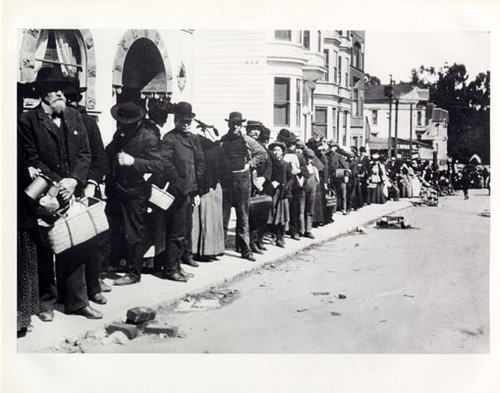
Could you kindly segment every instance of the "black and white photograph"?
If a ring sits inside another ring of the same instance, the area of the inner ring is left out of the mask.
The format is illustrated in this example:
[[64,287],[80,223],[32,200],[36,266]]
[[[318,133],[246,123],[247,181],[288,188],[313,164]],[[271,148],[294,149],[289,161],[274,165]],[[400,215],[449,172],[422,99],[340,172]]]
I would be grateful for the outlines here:
[[[162,359],[167,367],[154,363],[153,372],[195,391],[205,388],[188,368],[208,374],[219,364],[213,378],[231,377],[233,368],[266,369],[263,382],[275,372],[287,381],[287,390],[302,371],[301,387],[314,378],[316,358],[319,372],[328,370],[329,358],[339,369],[322,373],[321,391],[337,373],[356,379],[357,367],[381,380],[394,367],[399,382],[384,388],[385,392],[402,391],[406,381],[415,385],[409,391],[442,391],[464,360],[474,365],[468,376],[459,371],[450,391],[495,391],[500,381],[490,373],[494,369],[497,280],[493,257],[491,172],[492,162],[490,83],[495,33],[487,23],[463,27],[392,28],[356,23],[294,18],[293,23],[206,25],[197,9],[196,23],[182,25],[143,21],[117,27],[80,22],[58,24],[17,20],[10,34],[9,57],[3,56],[17,79],[2,82],[16,95],[15,110],[4,114],[17,129],[15,140],[9,132],[9,164],[1,170],[11,182],[1,184],[15,191],[1,206],[14,220],[8,228],[9,258],[2,256],[10,282],[2,325],[16,326],[17,337],[2,335],[2,342],[41,379],[40,391],[48,390],[58,364],[100,367],[95,380],[76,378],[74,391],[133,391],[158,385],[159,375],[144,383],[133,378],[147,378],[148,359]],[[245,388],[225,382],[218,391],[254,391],[246,384],[252,373],[245,375]],[[330,385],[346,392],[350,384],[344,380]],[[254,388],[260,391],[280,391],[270,383]],[[56,382],[53,392],[65,391],[63,381]],[[38,385],[26,373],[28,390]],[[137,361],[142,375],[130,375]],[[114,388],[108,385],[114,377],[120,380]],[[408,370],[424,361],[413,374]],[[312,392],[319,382],[309,382]]]

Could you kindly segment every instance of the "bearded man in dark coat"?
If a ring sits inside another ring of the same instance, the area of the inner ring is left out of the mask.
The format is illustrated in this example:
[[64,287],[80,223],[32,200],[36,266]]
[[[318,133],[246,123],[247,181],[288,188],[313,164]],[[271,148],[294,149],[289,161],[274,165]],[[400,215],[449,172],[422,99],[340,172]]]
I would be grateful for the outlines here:
[[[25,161],[32,179],[43,173],[59,186],[58,198],[61,204],[68,204],[72,196],[82,196],[90,166],[91,156],[87,134],[82,118],[77,110],[66,106],[66,99],[63,92],[67,83],[59,67],[43,67],[38,71],[35,86],[41,101],[39,106],[21,115],[18,125],[18,140],[25,155]],[[43,321],[52,321],[54,317],[54,305],[59,297],[63,300],[66,313],[80,315],[93,319],[102,318],[102,313],[90,307],[85,278],[85,267],[81,248],[72,248],[57,255],[55,264],[58,280],[56,288],[54,265],[54,256],[47,242],[47,227],[40,230],[40,237],[38,253],[39,271],[40,307],[39,317]]]

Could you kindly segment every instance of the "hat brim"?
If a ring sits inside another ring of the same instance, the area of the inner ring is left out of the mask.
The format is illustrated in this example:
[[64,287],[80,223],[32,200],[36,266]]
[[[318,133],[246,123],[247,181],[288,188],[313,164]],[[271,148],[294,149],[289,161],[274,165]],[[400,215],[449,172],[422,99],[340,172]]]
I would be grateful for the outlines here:
[[280,142],[274,142],[270,144],[269,143],[268,149],[273,151],[274,147],[278,146],[284,150],[282,151],[286,151],[286,145],[284,143]]
[[62,91],[68,86],[68,82],[63,80],[44,80],[40,81],[35,81],[34,84],[35,88],[37,92],[50,91],[57,91],[61,90]]
[[225,119],[226,122],[241,123],[243,123],[247,121],[247,119],[238,119],[240,120],[232,119]]
[[119,108],[119,104],[115,104],[111,109],[111,114],[114,119],[118,122],[124,124],[131,124],[136,122],[140,120],[145,117],[146,113],[145,109],[139,106],[139,115],[135,117],[131,118],[122,118],[118,113]]
[[193,120],[196,116],[196,114],[194,113],[190,113],[192,114],[188,116],[184,116],[177,114],[174,111],[174,116],[178,118],[179,119],[187,121]]

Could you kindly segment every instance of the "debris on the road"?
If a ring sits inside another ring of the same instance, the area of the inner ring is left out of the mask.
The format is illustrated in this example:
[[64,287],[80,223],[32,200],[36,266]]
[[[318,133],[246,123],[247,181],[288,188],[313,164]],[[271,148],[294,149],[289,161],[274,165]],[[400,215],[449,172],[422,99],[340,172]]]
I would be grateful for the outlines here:
[[379,323],[385,323],[388,321],[384,319],[385,320],[380,320]]
[[239,291],[235,289],[219,288],[212,287],[211,289],[200,294],[186,295],[177,305],[174,311],[181,312],[208,310],[219,308],[230,303],[239,296]]
[[127,337],[127,338],[131,340],[136,338],[138,334],[138,329],[136,325],[127,323],[113,323],[109,325],[108,325],[106,329],[111,336],[113,333],[118,331],[124,333]]
[[485,211],[480,211],[482,212],[478,213],[478,215],[484,217],[488,217],[489,219],[490,215],[490,211],[488,210],[483,210]]
[[353,246],[355,247],[359,247],[359,243],[357,243]]
[[103,327],[96,330],[87,332],[86,336],[85,334],[85,339],[97,339],[99,340],[107,337],[109,335],[108,334],[107,330]]
[[393,229],[405,229],[410,227],[409,223],[408,222],[404,217],[400,216],[383,216],[381,220],[377,221],[376,226],[378,227],[376,228]]
[[178,333],[178,329],[176,326],[172,326],[165,322],[152,321],[145,327],[144,332],[146,334],[158,334],[162,339],[163,335],[165,335],[169,337],[177,337]]
[[130,324],[139,324],[147,322],[155,319],[156,313],[153,309],[149,307],[139,306],[140,307],[135,307],[127,311],[127,317],[126,322]]
[[363,234],[366,234],[367,233],[367,229],[363,227],[359,226],[357,227],[356,228],[356,232]]
[[297,312],[301,312],[308,311],[308,309],[298,309]]
[[338,299],[346,299],[346,295],[342,294],[339,294],[338,297]]
[[120,331],[116,331],[108,337],[101,340],[101,345],[106,345],[112,343],[120,344],[121,345],[126,344],[129,340],[126,335],[122,332]]
[[80,345],[81,341],[79,336],[77,335],[73,336],[69,336],[65,337],[65,342],[71,345],[72,346],[76,346]]
[[340,316],[341,314],[337,312],[332,311],[330,314],[333,316]]
[[415,298],[415,295],[404,294],[405,297],[414,298]]
[[312,295],[317,296],[326,296],[330,294],[330,292],[312,292],[311,291]]

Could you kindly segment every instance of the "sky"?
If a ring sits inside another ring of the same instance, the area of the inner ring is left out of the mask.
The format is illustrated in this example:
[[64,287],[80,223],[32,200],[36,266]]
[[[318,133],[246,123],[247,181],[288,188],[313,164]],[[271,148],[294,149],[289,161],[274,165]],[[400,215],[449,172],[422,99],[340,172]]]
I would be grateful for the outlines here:
[[388,84],[391,73],[395,82],[410,81],[412,69],[423,65],[427,67],[434,66],[437,70],[447,62],[450,66],[454,63],[465,65],[469,75],[469,81],[474,79],[478,73],[490,70],[490,34],[486,32],[442,32],[420,31],[409,32],[387,31],[373,31],[367,30],[365,38],[365,73],[378,77],[383,84]]

